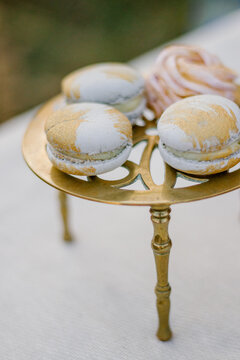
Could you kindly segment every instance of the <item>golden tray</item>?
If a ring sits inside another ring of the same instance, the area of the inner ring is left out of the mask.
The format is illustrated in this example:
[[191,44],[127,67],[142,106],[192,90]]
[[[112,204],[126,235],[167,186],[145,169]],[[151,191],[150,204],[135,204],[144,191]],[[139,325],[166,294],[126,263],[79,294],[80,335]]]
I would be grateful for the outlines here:
[[[53,167],[46,154],[46,139],[44,131],[44,119],[63,102],[63,97],[60,95],[47,102],[37,113],[28,127],[23,140],[23,152],[24,158],[29,167],[39,178],[60,191],[60,203],[64,227],[64,240],[70,240],[71,236],[68,229],[67,214],[66,193],[78,197],[109,204],[150,206],[151,217],[154,228],[154,235],[152,241],[152,246],[155,258],[157,273],[157,283],[155,291],[157,298],[157,307],[159,318],[159,327],[157,335],[160,340],[167,340],[171,338],[171,331],[169,326],[170,294],[171,289],[168,282],[168,264],[171,242],[168,233],[168,225],[170,218],[170,205],[203,199],[219,195],[236,189],[240,187],[240,170],[237,165],[228,172],[205,177],[189,176],[176,170],[164,163],[165,171],[163,184],[159,185],[154,183],[150,169],[150,162],[152,154],[158,143],[159,139],[158,135],[149,135],[156,127],[156,121],[144,116],[138,125],[133,127],[133,141],[134,147],[141,142],[146,142],[139,164],[128,160],[123,166],[129,173],[123,178],[116,180],[105,180],[98,176],[90,177],[77,177],[66,174]],[[123,188],[135,182],[140,179],[146,190],[132,190]],[[177,177],[183,177],[189,181],[189,186],[176,188]]]

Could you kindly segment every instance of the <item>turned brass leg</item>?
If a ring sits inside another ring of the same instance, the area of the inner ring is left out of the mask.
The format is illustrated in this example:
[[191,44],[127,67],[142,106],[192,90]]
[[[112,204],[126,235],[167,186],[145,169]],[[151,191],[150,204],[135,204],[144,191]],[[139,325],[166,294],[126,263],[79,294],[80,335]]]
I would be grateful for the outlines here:
[[169,255],[171,247],[171,241],[168,234],[168,225],[170,218],[170,207],[159,209],[151,208],[150,211],[151,215],[151,219],[153,223],[154,229],[154,235],[152,241],[152,247],[154,254],[156,266],[157,274],[157,283],[155,291],[157,298],[157,306],[159,321],[159,327],[157,332],[157,336],[160,340],[165,341],[169,340],[172,334],[169,325],[170,298],[170,293],[171,289],[168,280],[168,269]]
[[64,192],[60,191],[59,192],[59,196],[60,208],[63,224],[63,239],[66,241],[72,241],[72,237],[69,230],[68,221],[68,213],[67,200],[67,196]]

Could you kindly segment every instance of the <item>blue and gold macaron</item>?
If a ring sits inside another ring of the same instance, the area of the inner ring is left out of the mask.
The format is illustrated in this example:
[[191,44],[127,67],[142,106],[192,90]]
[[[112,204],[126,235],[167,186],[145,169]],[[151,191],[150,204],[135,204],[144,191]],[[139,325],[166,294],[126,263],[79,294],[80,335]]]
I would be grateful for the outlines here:
[[132,127],[126,116],[114,108],[104,104],[88,103],[75,104],[67,105],[55,111],[46,119],[45,126],[45,131],[47,139],[47,153],[50,160],[58,169],[66,173],[76,175],[84,175],[91,176],[104,173],[112,170],[122,165],[127,159],[131,151],[132,145]]
[[131,67],[127,65],[119,63],[99,63],[82,68],[66,76],[62,82],[62,90],[68,103],[89,102],[101,103],[113,106],[114,107],[126,115],[132,124],[136,123],[137,118],[141,116],[145,107],[146,102],[144,94],[144,89],[145,85],[144,80],[140,73]]
[[240,162],[240,111],[238,106],[232,101],[224,97],[216,95],[199,95],[189,97],[173,104],[166,109],[161,116],[158,123],[158,130],[160,138],[159,145],[159,149],[162,156],[166,163],[177,169],[187,173],[198,175],[210,175],[225,171],[229,169]]

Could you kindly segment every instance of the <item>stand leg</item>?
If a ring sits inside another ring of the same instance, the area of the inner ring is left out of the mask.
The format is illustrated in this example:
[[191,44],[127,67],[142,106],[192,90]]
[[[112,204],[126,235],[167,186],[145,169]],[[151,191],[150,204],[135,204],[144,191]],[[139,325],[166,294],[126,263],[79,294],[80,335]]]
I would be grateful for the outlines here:
[[60,191],[59,192],[59,196],[60,208],[63,224],[63,228],[64,230],[63,235],[63,239],[66,241],[72,241],[72,237],[69,230],[68,221],[68,211],[67,200],[67,196],[64,192]]
[[169,325],[170,298],[170,293],[171,289],[168,280],[168,269],[169,255],[171,247],[171,241],[168,234],[168,225],[170,218],[170,207],[160,209],[150,208],[151,218],[154,228],[154,235],[152,241],[152,247],[154,254],[156,266],[157,274],[157,283],[155,291],[157,298],[157,308],[159,320],[159,327],[157,332],[157,336],[160,340],[165,341],[169,340],[172,334]]

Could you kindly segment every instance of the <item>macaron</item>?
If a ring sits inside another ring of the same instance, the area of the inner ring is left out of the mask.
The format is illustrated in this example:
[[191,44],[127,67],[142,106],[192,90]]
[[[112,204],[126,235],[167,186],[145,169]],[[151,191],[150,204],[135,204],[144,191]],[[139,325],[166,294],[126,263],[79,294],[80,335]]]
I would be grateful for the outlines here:
[[132,127],[126,116],[114,108],[104,104],[88,103],[81,103],[68,105],[54,112],[46,119],[45,126],[45,131],[47,139],[47,145],[46,150],[49,158],[55,167],[66,173],[76,175],[84,175],[91,176],[104,173],[112,170],[122,165],[127,159],[130,153],[132,146]]
[[62,81],[62,90],[68,103],[91,102],[101,103],[111,105],[126,115],[133,125],[143,112],[146,102],[144,94],[144,87],[145,83],[141,74],[131,67],[127,65],[119,63],[100,63],[82,68],[66,76]]
[[199,47],[186,45],[172,45],[163,49],[160,53],[154,65],[147,76],[146,81],[146,93],[148,101],[148,106],[154,110],[156,116],[160,116],[165,109],[173,103],[187,97],[202,94],[212,94],[226,97],[233,101],[239,101],[239,93],[236,81],[238,75],[234,71],[223,64],[218,57]]
[[207,175],[214,174],[225,171],[240,162],[240,109],[234,102],[224,97],[216,95],[197,95],[181,100],[170,106],[164,111],[158,122],[158,131],[160,138],[159,145],[159,149],[164,161],[174,168],[181,171],[191,174],[202,175]]

